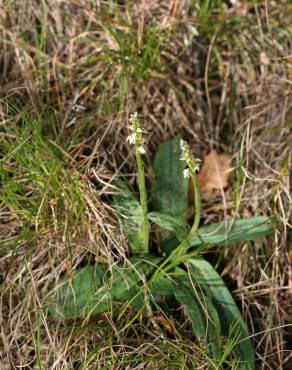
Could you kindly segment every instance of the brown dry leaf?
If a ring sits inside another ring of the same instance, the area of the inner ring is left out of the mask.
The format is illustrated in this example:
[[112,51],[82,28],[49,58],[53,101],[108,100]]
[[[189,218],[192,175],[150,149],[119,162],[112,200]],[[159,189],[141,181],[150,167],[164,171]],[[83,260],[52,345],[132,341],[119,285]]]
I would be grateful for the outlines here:
[[155,320],[158,321],[169,334],[174,334],[174,330],[170,323],[164,316],[160,315],[159,315],[155,317]]
[[201,169],[198,175],[198,183],[200,187],[203,199],[208,200],[212,198],[217,195],[219,190],[228,187],[228,180],[231,174],[231,160],[229,156],[222,154],[218,154],[217,150],[213,150],[203,158],[203,164]]
[[57,205],[58,201],[58,198],[52,198],[52,199],[48,201],[48,203],[50,206],[54,206]]

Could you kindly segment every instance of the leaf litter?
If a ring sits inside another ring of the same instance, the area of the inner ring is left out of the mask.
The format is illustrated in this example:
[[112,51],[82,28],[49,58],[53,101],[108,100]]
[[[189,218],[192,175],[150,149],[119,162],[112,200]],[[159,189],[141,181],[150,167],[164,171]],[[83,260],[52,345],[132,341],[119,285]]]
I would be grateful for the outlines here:
[[209,200],[217,196],[219,192],[228,187],[229,183],[229,179],[232,173],[231,160],[229,156],[225,154],[218,154],[217,150],[213,149],[208,154],[204,156],[203,161],[202,167],[198,175],[198,181],[201,191],[203,200]]

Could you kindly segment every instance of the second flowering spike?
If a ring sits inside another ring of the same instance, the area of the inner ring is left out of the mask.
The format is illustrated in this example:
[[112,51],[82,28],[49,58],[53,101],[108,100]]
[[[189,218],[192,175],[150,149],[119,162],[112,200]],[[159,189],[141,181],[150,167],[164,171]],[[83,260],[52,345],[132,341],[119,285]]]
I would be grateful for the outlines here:
[[188,178],[196,172],[198,172],[200,168],[200,164],[201,160],[197,158],[195,158],[191,149],[189,145],[186,141],[182,140],[181,139],[180,143],[182,154],[180,159],[186,162],[187,167],[184,171],[183,173],[185,178]]

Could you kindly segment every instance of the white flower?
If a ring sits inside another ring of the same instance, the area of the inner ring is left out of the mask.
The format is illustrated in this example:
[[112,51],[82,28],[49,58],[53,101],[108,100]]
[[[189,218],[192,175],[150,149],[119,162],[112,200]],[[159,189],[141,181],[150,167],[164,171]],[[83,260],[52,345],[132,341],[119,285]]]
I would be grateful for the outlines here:
[[135,144],[135,140],[136,142],[135,138],[135,134],[134,133],[130,135],[129,135],[126,140],[131,144]]
[[195,158],[194,169],[194,171],[199,171],[200,169],[200,165],[201,159]]
[[189,169],[188,168],[183,171],[184,178],[189,178],[190,173],[189,175]]
[[145,154],[146,153],[145,149],[141,146],[136,149],[142,154]]
[[130,117],[129,122],[131,123],[135,123],[136,120],[137,122],[138,116],[137,112],[134,112]]

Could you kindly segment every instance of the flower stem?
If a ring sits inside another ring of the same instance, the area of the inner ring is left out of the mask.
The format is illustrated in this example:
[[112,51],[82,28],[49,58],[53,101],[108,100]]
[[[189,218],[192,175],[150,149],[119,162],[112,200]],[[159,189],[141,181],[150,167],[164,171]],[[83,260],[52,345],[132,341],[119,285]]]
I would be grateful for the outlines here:
[[141,154],[137,148],[136,148],[135,152],[137,165],[138,169],[138,184],[140,196],[140,203],[142,208],[143,216],[143,238],[142,245],[143,253],[148,253],[149,251],[149,231],[150,229],[148,220],[147,215],[148,214],[147,197],[145,182],[145,176],[144,167],[142,159]]
[[191,175],[194,188],[195,198],[195,217],[194,222],[189,235],[192,239],[195,236],[199,227],[199,225],[201,218],[201,194],[197,179],[196,173],[192,173]]
[[199,186],[197,180],[196,173],[192,171],[191,172],[191,176],[194,188],[195,200],[195,216],[193,224],[191,229],[189,233],[186,237],[176,249],[177,253],[176,252],[176,257],[180,257],[186,253],[190,246],[191,239],[193,239],[196,234],[199,227],[201,216],[201,194]]
[[153,281],[160,276],[162,270],[165,272],[171,269],[179,264],[188,258],[184,256],[188,250],[190,246],[191,239],[195,236],[199,227],[201,216],[201,194],[199,186],[197,180],[196,173],[192,171],[191,176],[194,188],[195,194],[195,216],[193,225],[190,231],[186,237],[172,252],[162,263],[157,269],[150,280]]
[[191,176],[194,188],[195,198],[195,216],[194,221],[192,227],[190,231],[186,237],[171,254],[170,259],[173,260],[183,256],[187,251],[189,249],[191,240],[193,239],[196,234],[199,227],[201,216],[201,194],[199,186],[197,180],[196,173],[192,170],[190,174]]

